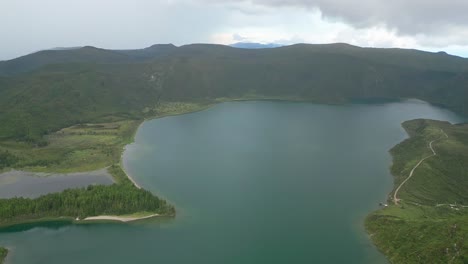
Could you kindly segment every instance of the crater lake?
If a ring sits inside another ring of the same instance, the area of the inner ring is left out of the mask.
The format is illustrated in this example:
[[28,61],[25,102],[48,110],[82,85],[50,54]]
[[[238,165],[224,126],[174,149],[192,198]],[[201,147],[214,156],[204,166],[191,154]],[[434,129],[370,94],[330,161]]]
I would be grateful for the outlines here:
[[363,227],[364,216],[378,208],[379,202],[385,202],[394,182],[389,170],[392,161],[388,150],[408,136],[400,125],[404,121],[417,118],[445,120],[454,123],[463,122],[463,118],[449,111],[415,100],[398,102],[327,105],[304,103],[261,101],[223,103],[200,112],[146,121],[138,130],[133,144],[126,147],[123,159],[125,169],[142,187],[166,199],[176,207],[177,215],[174,219],[159,219],[131,224],[103,224],[67,225],[50,223],[42,226],[4,230],[0,234],[0,244],[12,250],[7,262],[14,264],[47,263],[242,263],[387,263],[384,256],[373,246]]

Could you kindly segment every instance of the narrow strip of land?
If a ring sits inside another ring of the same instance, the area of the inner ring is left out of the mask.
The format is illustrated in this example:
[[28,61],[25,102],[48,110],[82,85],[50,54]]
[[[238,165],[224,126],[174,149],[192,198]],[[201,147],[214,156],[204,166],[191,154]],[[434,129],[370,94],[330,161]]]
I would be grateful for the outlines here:
[[125,171],[125,174],[126,172],[128,178],[133,184],[136,188],[141,189],[143,188],[139,185],[138,184],[132,177],[129,173]]
[[[432,146],[434,142],[440,140],[440,138],[435,140],[434,140],[429,143],[429,147],[433,154],[423,158],[416,164],[410,172],[409,176],[398,186],[394,193],[393,200],[396,206],[397,205],[400,200],[397,196],[399,191],[404,184],[413,176],[415,170],[427,159],[437,155],[437,154]],[[441,131],[444,135],[447,139],[448,137],[448,136],[441,128]]]

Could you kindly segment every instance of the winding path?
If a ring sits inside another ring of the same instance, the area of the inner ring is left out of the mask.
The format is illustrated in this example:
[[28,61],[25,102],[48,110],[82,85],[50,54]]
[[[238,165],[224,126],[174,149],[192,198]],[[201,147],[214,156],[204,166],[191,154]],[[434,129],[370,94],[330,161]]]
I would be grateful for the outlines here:
[[[394,193],[393,199],[396,206],[397,206],[400,199],[397,196],[399,191],[404,184],[412,177],[415,170],[427,159],[437,155],[437,154],[433,148],[432,144],[436,141],[440,140],[441,138],[434,140],[429,143],[429,147],[431,150],[433,154],[423,158],[416,164],[410,172],[409,176],[398,186]],[[441,131],[444,135],[447,139],[448,137],[448,136],[441,128]]]

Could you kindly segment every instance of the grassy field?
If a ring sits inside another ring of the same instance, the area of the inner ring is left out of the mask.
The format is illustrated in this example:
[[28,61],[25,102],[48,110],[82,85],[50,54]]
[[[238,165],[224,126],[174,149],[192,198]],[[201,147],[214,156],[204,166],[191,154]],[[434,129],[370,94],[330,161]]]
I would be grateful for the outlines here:
[[44,136],[45,143],[42,147],[36,144],[12,140],[8,140],[0,141],[0,151],[15,157],[15,162],[7,167],[0,167],[0,171],[12,168],[24,170],[28,171],[58,173],[79,172],[91,171],[107,167],[119,163],[124,146],[132,142],[135,133],[138,127],[143,121],[145,116],[149,118],[180,114],[202,110],[212,105],[205,103],[185,103],[173,102],[171,103],[163,103],[153,109],[147,108],[142,115],[141,119],[129,119],[123,120],[116,118],[109,117],[113,122],[74,125]]
[[[427,159],[415,170],[412,178],[405,183],[397,195],[401,200],[397,206],[390,199],[389,206],[371,214],[366,220],[366,227],[373,241],[382,252],[387,255],[391,263],[468,263],[468,188],[468,125],[452,125],[446,122],[419,119],[406,122],[402,124],[411,137],[396,146],[391,151],[393,158],[392,172],[395,177],[395,187],[408,177],[410,171],[422,158],[431,155],[431,151],[428,146],[430,141],[435,140],[433,147],[437,155]],[[448,135],[447,139],[444,133]]]
[[110,166],[119,160],[122,149],[126,144],[130,143],[133,134],[141,121],[137,120],[126,120],[111,123],[91,124],[81,124],[66,128],[46,136],[47,146],[37,146],[23,142],[11,141],[6,141],[0,142],[0,149],[8,152],[17,157],[18,161],[12,167],[23,170],[41,172],[58,172],[62,173],[90,171]]

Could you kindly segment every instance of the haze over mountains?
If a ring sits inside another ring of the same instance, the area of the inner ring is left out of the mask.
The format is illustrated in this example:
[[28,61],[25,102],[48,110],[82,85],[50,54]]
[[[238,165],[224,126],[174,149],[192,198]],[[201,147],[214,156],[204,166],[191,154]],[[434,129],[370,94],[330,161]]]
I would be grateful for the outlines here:
[[0,120],[4,125],[0,127],[0,138],[16,138],[35,140],[50,131],[81,122],[100,121],[117,114],[141,119],[143,109],[155,107],[160,101],[209,101],[219,98],[259,98],[269,97],[305,100],[326,103],[341,103],[359,99],[382,98],[387,99],[416,98],[440,105],[461,113],[468,113],[465,107],[468,102],[468,59],[452,56],[445,53],[432,53],[415,50],[363,48],[341,43],[320,45],[302,44],[269,49],[243,49],[220,45],[195,44],[178,47],[170,44],[154,45],[145,49],[129,50],[108,50],[88,46],[76,49],[54,50],[41,51],[12,60],[0,62]]
[[239,42],[232,44],[229,46],[237,48],[256,49],[271,48],[275,48],[284,46],[286,46],[281,44],[275,43],[266,43],[266,44],[250,42]]

